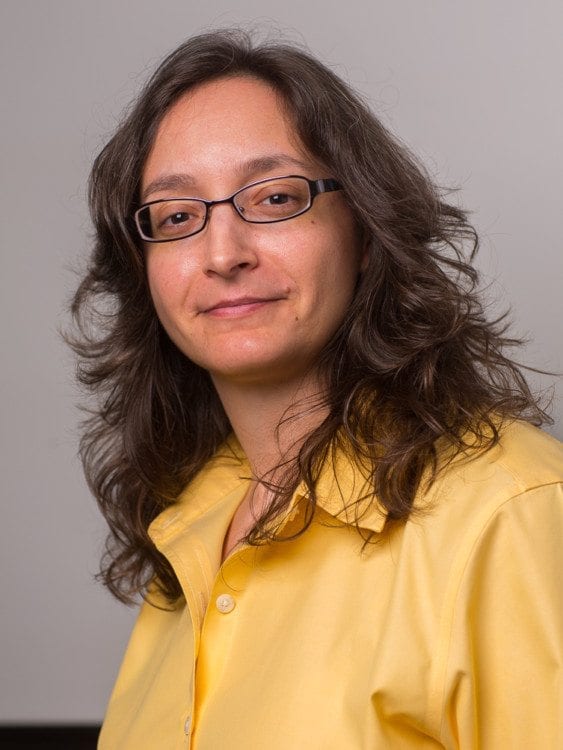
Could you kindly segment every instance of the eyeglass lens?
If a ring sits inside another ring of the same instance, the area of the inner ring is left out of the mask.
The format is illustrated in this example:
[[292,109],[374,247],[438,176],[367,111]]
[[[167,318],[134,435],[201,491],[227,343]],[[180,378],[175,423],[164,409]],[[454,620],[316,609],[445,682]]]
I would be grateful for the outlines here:
[[[230,199],[225,199],[225,202],[232,202],[240,216],[246,221],[254,223],[272,223],[294,217],[307,210],[311,204],[311,194],[308,180],[301,177],[283,177],[252,184],[239,191]],[[150,240],[163,241],[183,238],[201,230],[205,223],[208,208],[204,200],[188,198],[186,199],[167,199],[151,203],[140,210],[137,215],[138,222],[142,235]]]

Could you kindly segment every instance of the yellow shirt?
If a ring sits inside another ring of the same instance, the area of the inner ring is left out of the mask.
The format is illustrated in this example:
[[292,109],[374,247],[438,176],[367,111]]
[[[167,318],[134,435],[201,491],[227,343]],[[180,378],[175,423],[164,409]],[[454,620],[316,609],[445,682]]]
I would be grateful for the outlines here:
[[[457,459],[415,503],[425,511],[402,523],[388,521],[377,504],[362,517],[361,526],[378,533],[378,542],[364,547],[356,529],[335,519],[344,502],[362,493],[361,472],[342,455],[334,467],[326,467],[318,485],[319,507],[313,526],[298,539],[257,548],[240,547],[220,565],[222,542],[231,519],[247,488],[249,468],[232,440],[188,487],[179,501],[153,521],[149,534],[174,568],[186,596],[173,611],[143,604],[110,702],[99,745],[102,750],[306,750],[453,748],[492,750],[561,750],[563,744],[563,448],[558,442],[530,426],[518,423],[507,428],[500,446],[471,460]],[[300,521],[304,500],[297,491],[287,521],[287,530]]]

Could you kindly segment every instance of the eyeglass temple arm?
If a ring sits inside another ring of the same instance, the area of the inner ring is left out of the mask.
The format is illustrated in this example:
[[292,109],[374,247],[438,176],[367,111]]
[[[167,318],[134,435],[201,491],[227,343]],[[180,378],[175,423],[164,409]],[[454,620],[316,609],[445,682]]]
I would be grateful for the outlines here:
[[315,181],[310,181],[310,185],[312,197],[325,192],[337,191],[342,189],[342,185],[336,180],[331,178],[324,179],[319,179]]

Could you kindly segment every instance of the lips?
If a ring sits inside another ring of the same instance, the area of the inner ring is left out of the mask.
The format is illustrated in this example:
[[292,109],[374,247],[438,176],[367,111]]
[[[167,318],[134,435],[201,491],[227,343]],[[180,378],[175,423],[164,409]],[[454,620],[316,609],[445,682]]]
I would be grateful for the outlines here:
[[231,299],[225,299],[201,310],[202,313],[210,313],[224,311],[227,313],[231,309],[234,313],[237,308],[245,308],[249,309],[264,304],[278,301],[282,297],[262,297],[247,296]]

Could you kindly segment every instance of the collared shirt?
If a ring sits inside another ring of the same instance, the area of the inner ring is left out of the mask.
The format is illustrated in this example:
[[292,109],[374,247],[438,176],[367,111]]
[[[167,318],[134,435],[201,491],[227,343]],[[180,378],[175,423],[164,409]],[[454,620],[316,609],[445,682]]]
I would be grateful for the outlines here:
[[[360,527],[377,535],[367,546],[341,509],[366,491],[362,471],[343,455],[324,469],[318,484],[318,508],[312,526],[298,538],[257,547],[240,546],[221,564],[222,545],[229,523],[248,486],[250,471],[236,441],[230,441],[188,487],[177,503],[166,509],[150,526],[151,537],[173,567],[185,594],[175,608],[144,603],[131,638],[101,733],[100,750],[307,750],[454,748],[492,750],[563,749],[563,448],[556,440],[525,424],[515,423],[505,430],[500,444],[482,455],[455,459],[416,500],[417,512],[405,522],[388,521],[376,501],[361,516]],[[298,490],[285,520],[285,533],[302,522],[306,497]]]

